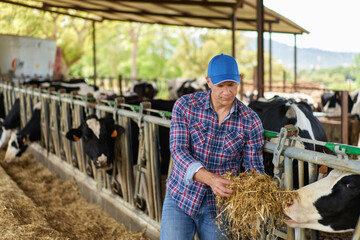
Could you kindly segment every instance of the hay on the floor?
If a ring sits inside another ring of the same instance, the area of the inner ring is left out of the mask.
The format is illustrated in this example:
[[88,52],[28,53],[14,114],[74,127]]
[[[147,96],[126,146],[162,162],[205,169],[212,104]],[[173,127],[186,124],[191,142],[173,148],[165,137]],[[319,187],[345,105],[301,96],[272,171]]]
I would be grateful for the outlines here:
[[[276,183],[272,181],[271,176],[259,174],[254,171],[247,173],[241,173],[238,177],[231,174],[224,175],[225,178],[234,182],[229,188],[236,190],[235,191],[230,198],[220,197],[216,197],[218,211],[217,222],[219,228],[226,231],[230,234],[230,239],[244,239],[242,238],[258,239],[264,226],[266,225],[268,230],[274,228],[276,224],[281,224],[284,218],[282,207],[283,202],[289,202],[298,197],[297,192],[293,191],[281,191],[278,187]],[[272,234],[271,231],[267,234]]]
[[[1,239],[20,239],[24,240],[41,239],[55,239],[59,240],[72,239],[94,239],[127,240],[129,239],[144,240],[148,239],[143,232],[133,232],[126,229],[125,225],[118,223],[100,208],[100,206],[90,203],[83,198],[74,179],[64,181],[60,179],[54,174],[40,164],[29,154],[25,153],[21,158],[15,160],[8,165],[0,161],[0,193],[0,218],[1,228],[0,233]],[[0,151],[0,159],[4,158],[4,151]]]

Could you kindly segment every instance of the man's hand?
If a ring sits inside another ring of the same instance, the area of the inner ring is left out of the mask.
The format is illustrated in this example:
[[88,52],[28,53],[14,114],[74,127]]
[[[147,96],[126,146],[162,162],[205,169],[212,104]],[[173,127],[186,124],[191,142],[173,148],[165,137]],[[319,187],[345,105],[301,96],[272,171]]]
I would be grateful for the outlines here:
[[231,189],[226,187],[226,185],[230,185],[234,183],[233,182],[229,180],[225,179],[218,175],[212,173],[203,168],[202,168],[194,175],[193,179],[206,184],[210,186],[213,191],[215,195],[222,197],[230,197],[234,190]]

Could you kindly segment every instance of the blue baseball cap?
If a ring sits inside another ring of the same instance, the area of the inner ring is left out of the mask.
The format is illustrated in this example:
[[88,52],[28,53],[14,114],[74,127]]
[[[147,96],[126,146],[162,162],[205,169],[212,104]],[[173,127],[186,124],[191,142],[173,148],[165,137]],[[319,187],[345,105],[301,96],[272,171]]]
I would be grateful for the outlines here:
[[207,77],[209,77],[214,85],[218,84],[225,81],[233,81],[239,83],[240,83],[240,76],[237,63],[235,59],[231,56],[223,54],[221,54],[212,58],[208,66],[208,70]]

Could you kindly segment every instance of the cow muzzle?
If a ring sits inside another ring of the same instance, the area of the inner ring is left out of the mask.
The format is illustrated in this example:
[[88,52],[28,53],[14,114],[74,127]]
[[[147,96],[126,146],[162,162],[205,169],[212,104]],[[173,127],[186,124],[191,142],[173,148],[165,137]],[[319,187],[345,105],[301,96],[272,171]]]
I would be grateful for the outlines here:
[[97,168],[99,168],[107,170],[112,168],[112,164],[110,163],[108,163],[108,158],[103,154],[94,161],[96,169]]

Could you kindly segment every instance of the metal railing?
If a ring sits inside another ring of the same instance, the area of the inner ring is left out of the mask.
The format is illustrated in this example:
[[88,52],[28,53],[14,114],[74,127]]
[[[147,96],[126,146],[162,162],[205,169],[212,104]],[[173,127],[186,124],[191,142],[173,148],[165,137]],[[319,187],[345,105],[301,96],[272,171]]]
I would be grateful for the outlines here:
[[[22,127],[30,119],[33,106],[40,100],[42,106],[41,117],[41,131],[42,139],[40,144],[48,152],[56,155],[69,165],[78,170],[83,174],[95,180],[98,188],[115,194],[133,207],[135,211],[143,211],[146,216],[160,225],[161,219],[162,202],[165,194],[164,181],[168,175],[161,176],[159,169],[161,163],[169,161],[168,168],[170,172],[172,165],[172,159],[161,159],[159,152],[159,144],[160,128],[170,128],[170,113],[151,109],[151,105],[145,102],[137,106],[125,104],[123,100],[109,101],[100,101],[96,104],[86,97],[72,95],[16,86],[5,83],[0,83],[0,90],[4,95],[6,114],[8,112],[16,98],[20,98],[21,108],[21,120]],[[359,154],[359,148],[340,144],[331,144],[314,141],[313,144],[330,146],[335,154],[327,154],[301,149],[295,146],[295,142],[309,142],[309,140],[300,138],[295,136],[289,137],[286,128],[282,128],[281,133],[265,132],[266,141],[262,150],[275,154],[273,159],[275,178],[286,189],[292,189],[293,175],[292,162],[296,158],[300,163],[299,180],[300,186],[304,186],[303,163],[309,162],[309,175],[310,183],[317,180],[317,165],[324,165],[329,167],[360,174],[360,162],[352,159],[352,154]],[[70,142],[65,136],[70,128],[78,127],[87,115],[93,113],[100,117],[108,113],[113,114],[114,121],[125,128],[125,134],[118,138],[116,144],[116,151],[112,174],[110,175],[104,171],[96,169],[85,153],[83,142]],[[294,230],[288,227],[286,233],[278,230],[273,230],[280,237],[287,239],[294,239]],[[138,139],[139,146],[137,154],[133,151],[132,138]],[[136,126],[140,133],[134,136],[130,129]],[[304,229],[302,230],[301,239],[305,239]],[[276,139],[275,143],[269,139]]]

